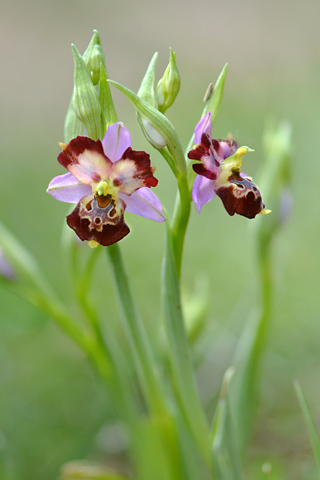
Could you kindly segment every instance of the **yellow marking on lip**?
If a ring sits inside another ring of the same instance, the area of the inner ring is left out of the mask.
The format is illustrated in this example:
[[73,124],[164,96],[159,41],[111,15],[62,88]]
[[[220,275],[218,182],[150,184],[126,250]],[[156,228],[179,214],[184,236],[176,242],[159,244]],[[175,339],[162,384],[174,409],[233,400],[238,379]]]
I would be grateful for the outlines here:
[[269,209],[264,209],[259,213],[263,214],[267,214],[271,213],[271,210]]
[[88,246],[91,248],[97,248],[99,244],[99,243],[94,240],[90,240],[88,243]]
[[61,150],[65,150],[67,147],[67,145],[62,142],[59,142],[59,146],[63,149]]

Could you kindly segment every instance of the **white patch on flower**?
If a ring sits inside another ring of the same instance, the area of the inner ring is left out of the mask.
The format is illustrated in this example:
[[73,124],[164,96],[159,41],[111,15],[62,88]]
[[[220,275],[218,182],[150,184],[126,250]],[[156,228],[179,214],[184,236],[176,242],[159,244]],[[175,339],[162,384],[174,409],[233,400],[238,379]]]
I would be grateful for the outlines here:
[[129,195],[139,188],[144,186],[143,181],[139,178],[134,176],[137,175],[137,165],[134,161],[127,159],[123,159],[114,163],[110,175],[110,179],[116,186],[119,182],[119,188],[121,192]]
[[79,164],[71,164],[68,169],[78,180],[89,185],[94,181],[96,181],[100,179],[104,179],[108,178],[111,166],[107,163],[105,158],[97,152],[90,150],[86,150],[77,157]]

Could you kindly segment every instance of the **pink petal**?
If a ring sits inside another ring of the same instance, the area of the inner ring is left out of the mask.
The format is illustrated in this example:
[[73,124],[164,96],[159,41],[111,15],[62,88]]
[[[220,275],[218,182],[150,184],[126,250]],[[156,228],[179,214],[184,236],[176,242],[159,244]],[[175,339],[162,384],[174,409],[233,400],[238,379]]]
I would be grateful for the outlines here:
[[195,146],[188,154],[188,158],[195,160],[201,161],[203,163],[194,164],[193,169],[198,175],[202,175],[206,177],[211,180],[215,180],[220,175],[221,169],[220,160],[216,159],[215,152],[212,142],[220,143],[215,140],[211,141],[211,140],[206,133],[203,133],[201,139],[201,143]]
[[130,196],[124,194],[120,194],[119,197],[125,201],[126,205],[126,211],[154,220],[158,222],[165,222],[165,217],[162,212],[162,206],[158,198],[150,189],[146,187],[142,187]]
[[103,148],[106,155],[112,162],[114,162],[122,158],[123,153],[129,147],[131,147],[131,141],[130,132],[124,128],[121,123],[115,123],[117,124],[110,125],[102,141]]
[[72,203],[77,203],[84,196],[92,193],[91,187],[80,182],[70,173],[68,173],[58,176],[52,179],[48,187],[47,192],[51,195],[56,199],[63,202]]
[[192,193],[192,197],[196,207],[197,212],[200,213],[202,206],[212,200],[216,194],[214,189],[215,185],[214,181],[202,176],[198,175],[197,176],[194,182]]
[[140,188],[145,186],[148,187],[156,187],[159,181],[153,176],[154,168],[150,167],[150,155],[143,151],[133,151],[130,146],[123,154],[122,158],[113,164],[109,177],[114,186],[119,187],[119,192],[130,195]]
[[105,156],[102,145],[100,140],[95,141],[87,137],[82,137],[78,136],[70,141],[68,145],[63,146],[63,151],[59,154],[58,159],[59,163],[65,167],[71,173],[82,183],[89,185],[108,178],[112,163],[109,158]]
[[216,141],[218,144],[218,148],[217,146],[216,151],[219,157],[223,160],[227,158],[235,153],[239,146],[239,145],[236,141],[232,140],[220,140]]
[[203,116],[196,126],[195,129],[195,135],[194,144],[196,145],[200,143],[201,141],[201,137],[203,133],[206,133],[209,137],[211,140],[212,130],[212,116],[211,112],[208,112],[207,114]]

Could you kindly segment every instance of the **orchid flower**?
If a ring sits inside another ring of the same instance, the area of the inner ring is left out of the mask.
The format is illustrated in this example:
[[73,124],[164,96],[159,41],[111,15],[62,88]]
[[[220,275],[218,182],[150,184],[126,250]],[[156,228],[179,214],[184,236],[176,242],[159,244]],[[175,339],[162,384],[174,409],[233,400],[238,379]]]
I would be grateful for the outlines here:
[[228,214],[232,216],[236,213],[249,218],[253,218],[259,213],[268,213],[271,211],[265,209],[265,205],[258,187],[254,184],[251,178],[240,172],[242,157],[245,153],[254,151],[247,147],[240,147],[231,137],[226,140],[217,140],[211,138],[212,123],[212,114],[210,112],[203,116],[195,128],[195,147],[187,154],[190,159],[197,160],[201,162],[193,165],[193,170],[198,174],[193,185],[192,197],[197,209],[198,213],[200,213],[202,206],[218,195],[221,199]]
[[150,188],[157,186],[158,180],[152,175],[156,167],[151,167],[149,155],[145,152],[132,150],[130,134],[120,122],[109,126],[107,132],[102,141],[79,136],[72,140],[68,145],[60,144],[63,150],[58,157],[58,162],[67,169],[68,173],[55,177],[50,183],[47,190],[55,199],[69,203],[78,203],[67,219],[67,223],[76,233],[81,240],[88,240],[90,246],[96,246],[96,243],[106,246],[117,242],[127,235],[130,231],[124,220],[124,210],[161,222],[165,220],[160,201]]

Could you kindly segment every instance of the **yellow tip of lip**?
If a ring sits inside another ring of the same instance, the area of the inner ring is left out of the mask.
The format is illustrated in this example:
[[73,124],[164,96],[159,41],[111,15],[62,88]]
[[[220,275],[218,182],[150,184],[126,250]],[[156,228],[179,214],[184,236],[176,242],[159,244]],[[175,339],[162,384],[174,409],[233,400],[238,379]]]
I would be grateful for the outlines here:
[[88,242],[88,246],[91,248],[95,248],[98,247],[99,243],[94,240],[92,240]]
[[267,209],[262,210],[260,213],[263,214],[267,214],[271,213],[271,210]]
[[65,150],[67,147],[67,145],[61,142],[59,142],[59,146],[63,149],[61,150]]

